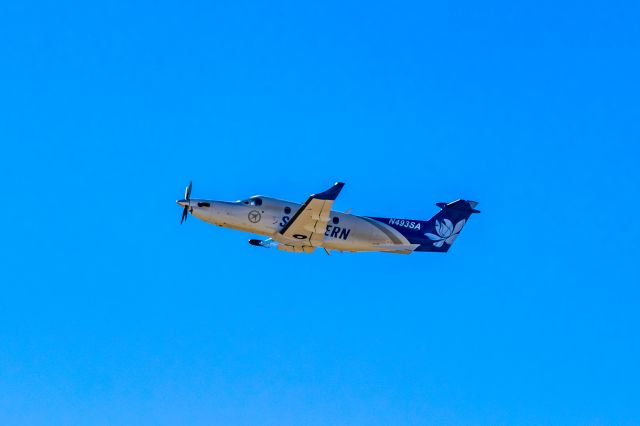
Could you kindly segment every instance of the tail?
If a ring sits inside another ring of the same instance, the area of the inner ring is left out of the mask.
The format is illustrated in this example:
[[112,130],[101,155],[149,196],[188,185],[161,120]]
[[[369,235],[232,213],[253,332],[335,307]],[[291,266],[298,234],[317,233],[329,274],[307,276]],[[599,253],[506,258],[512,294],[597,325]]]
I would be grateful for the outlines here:
[[414,251],[437,252],[447,252],[472,214],[481,212],[475,209],[478,203],[474,201],[458,200],[450,203],[436,203],[442,210],[427,222],[423,236],[425,237],[411,242],[421,245]]
[[436,203],[436,205],[442,209],[436,215],[427,221],[381,218],[371,218],[392,228],[403,236],[411,245],[418,245],[413,251],[430,252],[447,252],[472,214],[481,212],[475,209],[478,203],[474,201],[457,200],[450,203]]

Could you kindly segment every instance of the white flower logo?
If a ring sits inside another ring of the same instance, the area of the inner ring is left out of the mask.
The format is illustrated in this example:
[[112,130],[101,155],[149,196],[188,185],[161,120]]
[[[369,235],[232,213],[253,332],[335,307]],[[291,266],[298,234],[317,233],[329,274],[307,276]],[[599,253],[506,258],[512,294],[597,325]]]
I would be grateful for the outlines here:
[[434,241],[433,244],[436,247],[442,247],[445,242],[450,245],[451,245],[461,230],[467,220],[464,219],[456,223],[455,228],[450,220],[445,218],[442,223],[436,220],[435,228],[437,235],[430,233],[424,233],[430,240]]

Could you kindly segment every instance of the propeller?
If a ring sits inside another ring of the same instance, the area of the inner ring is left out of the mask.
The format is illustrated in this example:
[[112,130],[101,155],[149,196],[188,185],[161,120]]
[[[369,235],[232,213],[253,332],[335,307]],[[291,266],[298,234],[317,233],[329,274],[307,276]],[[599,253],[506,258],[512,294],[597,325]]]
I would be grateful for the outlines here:
[[181,224],[187,219],[189,211],[190,205],[190,198],[192,187],[192,182],[190,182],[190,184],[186,187],[185,191],[184,200],[186,203],[184,207],[180,223]]

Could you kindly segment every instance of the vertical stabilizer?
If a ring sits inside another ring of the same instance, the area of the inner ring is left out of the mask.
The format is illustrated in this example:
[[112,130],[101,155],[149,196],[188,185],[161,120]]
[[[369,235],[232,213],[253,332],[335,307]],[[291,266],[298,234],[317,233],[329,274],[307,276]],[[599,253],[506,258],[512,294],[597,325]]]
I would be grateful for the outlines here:
[[470,217],[474,213],[480,213],[475,208],[478,203],[474,201],[461,200],[457,200],[450,203],[435,203],[442,210],[428,221],[424,231],[424,237],[417,241],[412,242],[421,244],[415,251],[447,252],[459,234]]

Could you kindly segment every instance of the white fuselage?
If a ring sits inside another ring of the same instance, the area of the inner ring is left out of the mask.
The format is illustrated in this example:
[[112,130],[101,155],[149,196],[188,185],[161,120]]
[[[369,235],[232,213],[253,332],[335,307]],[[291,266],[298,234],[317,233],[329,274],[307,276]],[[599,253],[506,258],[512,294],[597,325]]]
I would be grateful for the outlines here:
[[[196,199],[190,200],[189,208],[192,215],[206,222],[223,227],[239,230],[269,237],[274,241],[285,245],[289,242],[279,233],[292,218],[300,208],[301,204],[286,201],[262,196],[256,196],[242,201],[230,202]],[[315,246],[331,250],[344,251],[378,251],[400,253],[410,253],[415,247],[398,231],[384,223],[368,218],[339,212],[331,211],[330,217],[322,243]]]

